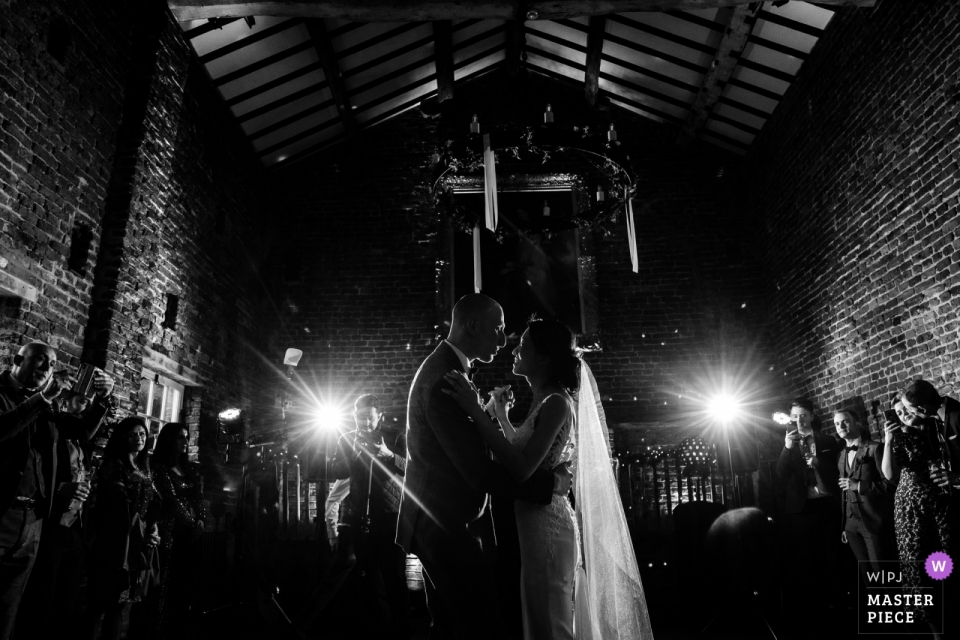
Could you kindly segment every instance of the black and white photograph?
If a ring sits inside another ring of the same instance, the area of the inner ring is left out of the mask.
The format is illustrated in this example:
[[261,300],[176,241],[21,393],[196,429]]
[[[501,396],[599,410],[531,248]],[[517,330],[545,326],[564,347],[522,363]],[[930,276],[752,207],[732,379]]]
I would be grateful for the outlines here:
[[0,640],[781,640],[960,639],[960,278],[960,2],[940,0],[0,0]]

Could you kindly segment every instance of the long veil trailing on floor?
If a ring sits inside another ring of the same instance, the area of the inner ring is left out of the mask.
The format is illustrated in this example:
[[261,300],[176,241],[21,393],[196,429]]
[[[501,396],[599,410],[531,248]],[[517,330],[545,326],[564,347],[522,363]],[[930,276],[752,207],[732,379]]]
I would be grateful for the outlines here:
[[575,486],[577,515],[582,528],[583,555],[584,565],[577,573],[576,585],[575,636],[578,640],[649,640],[653,638],[644,592],[632,543],[611,462],[607,426],[595,379],[585,361],[582,365],[580,389],[578,395],[578,442]]

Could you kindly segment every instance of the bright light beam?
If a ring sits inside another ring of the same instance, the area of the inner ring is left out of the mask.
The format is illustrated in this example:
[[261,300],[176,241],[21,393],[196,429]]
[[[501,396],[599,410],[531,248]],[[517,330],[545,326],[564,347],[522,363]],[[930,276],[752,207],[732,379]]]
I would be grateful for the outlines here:
[[320,404],[315,413],[318,428],[326,431],[335,430],[340,426],[344,419],[344,414],[340,408],[334,405]]
[[738,418],[741,412],[741,403],[735,398],[726,394],[722,393],[712,397],[708,403],[708,410],[711,416],[726,424]]

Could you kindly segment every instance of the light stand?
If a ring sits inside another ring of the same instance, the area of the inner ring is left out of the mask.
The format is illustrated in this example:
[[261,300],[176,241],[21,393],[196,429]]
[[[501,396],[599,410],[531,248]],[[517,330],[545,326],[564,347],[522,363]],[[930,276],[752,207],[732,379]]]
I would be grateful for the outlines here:
[[739,479],[734,470],[730,440],[730,423],[729,419],[724,419],[723,424],[723,428],[728,457],[728,463],[733,489],[733,504],[734,508],[740,508],[742,505],[740,484]]
[[[285,431],[287,426],[286,416],[289,400],[289,392],[294,372],[303,354],[301,350],[294,348],[288,348],[285,353],[283,363],[286,368],[286,378],[282,388],[281,399],[281,416],[282,425]],[[283,528],[285,535],[289,538],[290,530],[289,483],[288,479],[289,467],[288,457],[284,454],[282,463],[280,467],[280,483],[281,515],[283,522]],[[296,498],[299,503],[300,498],[299,491],[299,481],[297,485],[298,494]]]

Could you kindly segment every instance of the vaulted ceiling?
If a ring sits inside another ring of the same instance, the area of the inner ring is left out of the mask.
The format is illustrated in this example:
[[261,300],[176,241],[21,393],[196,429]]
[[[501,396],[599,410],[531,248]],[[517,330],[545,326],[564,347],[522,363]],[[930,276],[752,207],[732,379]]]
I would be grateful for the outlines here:
[[[675,127],[681,143],[698,138],[743,154],[775,109],[834,14],[834,7],[793,1],[745,4],[740,0],[705,0],[646,4],[687,6],[734,5],[682,10],[599,13],[601,9],[557,12],[558,0],[540,9],[525,4],[525,20],[499,19],[496,0],[476,4],[469,13],[460,3],[419,3],[430,10],[415,10],[413,3],[395,2],[381,6],[369,0],[348,3],[290,2],[213,4],[204,0],[170,0],[170,5],[211,78],[265,165],[272,166],[292,161],[343,140],[360,129],[376,125],[430,98],[450,98],[459,82],[504,66],[513,71],[522,65],[533,71],[584,84],[585,99],[592,102],[600,96],[623,108]],[[872,5],[872,0],[837,0],[836,4]],[[362,21],[354,18],[391,18],[390,22]],[[619,2],[623,9],[643,3]],[[615,1],[589,4],[618,5]],[[248,11],[275,15],[247,15]]]

